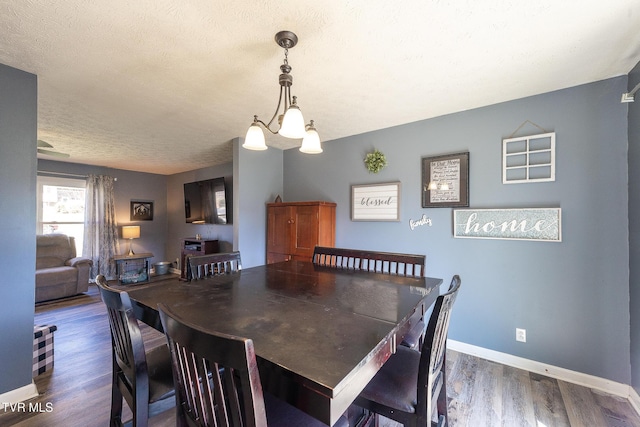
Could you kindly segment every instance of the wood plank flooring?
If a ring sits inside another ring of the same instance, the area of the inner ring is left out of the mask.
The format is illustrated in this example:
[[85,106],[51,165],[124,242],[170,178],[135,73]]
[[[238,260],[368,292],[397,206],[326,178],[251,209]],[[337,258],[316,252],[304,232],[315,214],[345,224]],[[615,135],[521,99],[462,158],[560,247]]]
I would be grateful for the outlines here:
[[[573,384],[496,363],[461,353],[448,351],[448,390],[450,427],[483,427],[487,426],[520,427],[640,427],[640,418],[626,400]],[[55,363],[52,371],[36,377],[35,382],[40,395],[29,403],[40,404],[41,412],[0,410],[0,426],[39,427],[107,426],[109,422],[111,359],[110,349],[111,343],[106,311],[94,285],[87,294],[57,302],[41,304],[36,307],[35,324],[55,324],[58,328],[54,335]],[[164,336],[142,324],[143,335],[148,346],[165,345]],[[149,425],[161,427],[176,425],[173,410],[152,419]],[[389,420],[381,420],[380,426],[397,426]]]
[[[447,351],[448,395],[448,407],[449,423],[451,427],[616,427],[640,427],[640,418],[627,400],[585,387],[497,363],[462,353]],[[380,427],[395,427],[400,425],[389,420],[381,420]]]

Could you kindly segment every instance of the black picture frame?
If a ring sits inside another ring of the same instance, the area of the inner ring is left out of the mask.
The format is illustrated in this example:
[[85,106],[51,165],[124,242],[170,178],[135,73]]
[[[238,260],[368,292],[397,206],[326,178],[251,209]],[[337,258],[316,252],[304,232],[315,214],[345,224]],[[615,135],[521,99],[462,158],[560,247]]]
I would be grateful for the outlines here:
[[[422,208],[445,207],[469,207],[469,152],[461,152],[457,153],[436,156],[422,157]],[[448,185],[448,190],[444,185]]]
[[149,221],[153,220],[153,202],[147,201],[130,201],[130,221]]

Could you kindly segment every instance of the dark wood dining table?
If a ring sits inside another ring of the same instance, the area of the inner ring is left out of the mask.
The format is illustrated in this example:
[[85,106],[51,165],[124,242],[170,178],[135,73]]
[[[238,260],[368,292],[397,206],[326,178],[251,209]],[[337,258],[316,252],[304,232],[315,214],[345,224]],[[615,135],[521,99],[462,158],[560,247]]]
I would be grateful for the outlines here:
[[181,281],[174,277],[164,278],[157,276],[152,282],[141,285],[114,286],[128,291],[138,319],[161,331],[157,303],[165,303],[185,319],[207,329],[249,338],[254,342],[263,388],[329,425],[336,422],[401,342],[403,337],[436,299],[442,279],[430,278],[416,278],[320,267],[308,262],[291,261],[248,268],[236,273],[188,282]]

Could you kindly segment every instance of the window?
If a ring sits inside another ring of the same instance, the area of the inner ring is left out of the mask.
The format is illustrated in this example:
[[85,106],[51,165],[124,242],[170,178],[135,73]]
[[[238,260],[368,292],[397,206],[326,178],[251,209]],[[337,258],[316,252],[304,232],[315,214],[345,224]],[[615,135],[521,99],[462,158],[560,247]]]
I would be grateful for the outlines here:
[[75,237],[77,256],[82,256],[84,230],[85,194],[86,181],[82,179],[76,179],[42,176],[37,176],[37,234],[44,234],[60,233]]

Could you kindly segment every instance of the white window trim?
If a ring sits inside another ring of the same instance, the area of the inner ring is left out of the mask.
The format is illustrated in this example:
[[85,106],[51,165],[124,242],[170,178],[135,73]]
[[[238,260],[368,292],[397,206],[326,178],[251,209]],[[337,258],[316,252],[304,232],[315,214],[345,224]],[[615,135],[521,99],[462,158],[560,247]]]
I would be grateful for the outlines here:
[[37,234],[43,234],[43,217],[42,202],[43,186],[47,185],[62,186],[81,188],[86,188],[86,180],[81,178],[71,178],[55,177],[43,175],[37,175],[37,191],[36,195],[37,211]]

